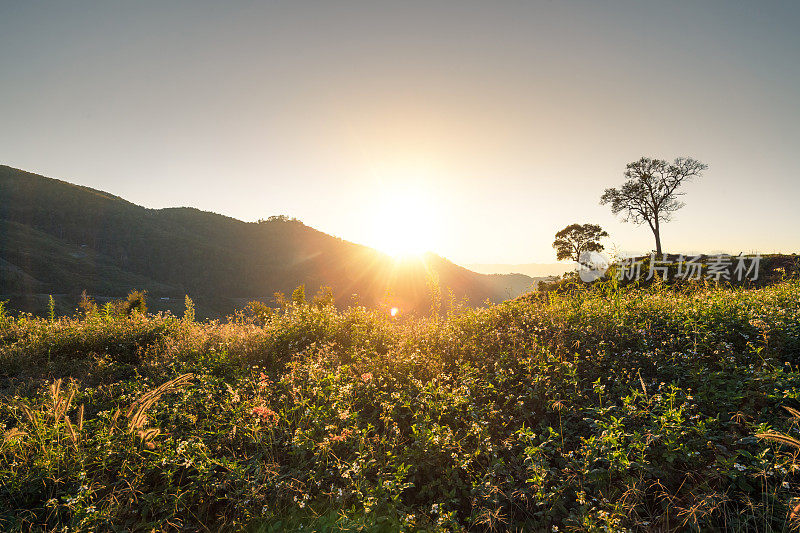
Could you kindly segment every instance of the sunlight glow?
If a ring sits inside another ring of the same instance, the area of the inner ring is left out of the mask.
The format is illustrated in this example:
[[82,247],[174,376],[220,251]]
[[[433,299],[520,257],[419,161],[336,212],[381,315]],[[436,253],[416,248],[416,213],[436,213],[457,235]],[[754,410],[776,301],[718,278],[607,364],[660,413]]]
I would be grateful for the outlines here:
[[390,311],[390,315],[393,317],[397,316],[399,312],[399,309],[396,307],[392,307]]
[[369,222],[372,226],[371,232],[372,236],[368,244],[396,257],[419,255],[428,251],[435,251],[440,247],[441,225],[441,205],[424,185],[419,183],[399,183],[395,182],[382,185],[375,195]]

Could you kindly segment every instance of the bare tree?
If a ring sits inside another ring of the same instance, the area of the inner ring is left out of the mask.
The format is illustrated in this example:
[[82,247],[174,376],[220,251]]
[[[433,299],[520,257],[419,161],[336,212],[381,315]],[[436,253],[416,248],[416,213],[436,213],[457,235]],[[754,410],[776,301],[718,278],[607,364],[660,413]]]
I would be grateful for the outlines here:
[[624,213],[624,221],[639,224],[647,223],[654,234],[657,254],[662,255],[660,227],[661,223],[670,221],[673,213],[685,205],[677,199],[685,193],[678,191],[682,185],[693,178],[701,176],[707,165],[691,158],[676,158],[672,164],[664,160],[644,158],[628,164],[624,175],[628,180],[619,188],[607,188],[601,198],[601,204],[610,204],[614,214]]
[[598,242],[602,237],[608,237],[608,233],[602,229],[599,225],[593,224],[572,224],[557,232],[552,246],[556,249],[558,260],[569,259],[580,262],[582,253],[592,251],[598,252],[603,250],[604,246]]

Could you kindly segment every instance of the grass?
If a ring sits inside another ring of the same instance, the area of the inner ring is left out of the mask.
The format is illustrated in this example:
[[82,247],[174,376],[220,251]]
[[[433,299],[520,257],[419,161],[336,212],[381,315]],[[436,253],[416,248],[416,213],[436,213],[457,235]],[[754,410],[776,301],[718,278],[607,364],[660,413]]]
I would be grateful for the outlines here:
[[450,309],[446,316],[398,317],[358,307],[340,311],[323,303],[288,302],[278,313],[239,314],[224,322],[201,322],[162,314],[119,317],[106,314],[51,319],[0,313],[0,495],[0,527],[7,530],[106,530],[391,531],[539,530],[556,531],[789,531],[795,526],[791,513],[799,498],[796,447],[756,435],[798,436],[798,423],[781,407],[800,408],[800,282],[788,280],[762,289],[705,289],[679,292],[655,286],[644,289],[603,288],[513,301],[491,307]]

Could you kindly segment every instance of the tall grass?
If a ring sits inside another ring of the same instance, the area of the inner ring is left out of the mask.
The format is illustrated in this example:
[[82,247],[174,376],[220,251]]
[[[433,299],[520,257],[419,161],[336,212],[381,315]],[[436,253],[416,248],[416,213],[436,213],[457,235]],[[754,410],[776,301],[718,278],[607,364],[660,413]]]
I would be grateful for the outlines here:
[[186,316],[90,313],[86,316],[47,319],[0,314],[0,430],[0,525],[5,529],[139,530],[220,529],[406,530],[781,531],[792,528],[791,510],[799,496],[795,450],[756,435],[797,435],[797,424],[781,415],[780,406],[800,408],[800,282],[788,281],[758,290],[708,288],[678,293],[656,285],[641,290],[609,286],[517,300],[486,308],[455,307],[445,315],[391,317],[388,313],[357,307],[339,311],[324,301],[295,297],[276,312],[253,306],[227,321],[196,322],[188,299]]

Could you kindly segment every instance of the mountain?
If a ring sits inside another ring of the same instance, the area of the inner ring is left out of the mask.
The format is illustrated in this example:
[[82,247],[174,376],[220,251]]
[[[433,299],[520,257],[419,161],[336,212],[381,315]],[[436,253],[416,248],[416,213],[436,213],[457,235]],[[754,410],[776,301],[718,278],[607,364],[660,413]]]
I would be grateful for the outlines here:
[[526,264],[469,264],[464,266],[471,270],[479,273],[490,274],[508,274],[517,273],[536,278],[545,278],[551,276],[557,276],[575,270],[575,263],[530,263]]
[[475,273],[433,254],[399,261],[368,247],[345,241],[283,217],[252,223],[192,208],[147,209],[108,193],[0,165],[0,300],[10,300],[10,307],[41,312],[51,294],[55,294],[61,309],[73,309],[83,289],[100,301],[125,295],[133,289],[148,290],[150,309],[183,310],[183,295],[194,297],[201,315],[216,316],[229,312],[254,298],[269,302],[274,292],[290,293],[302,283],[310,294],[324,286],[331,286],[340,305],[356,299],[369,307],[385,301],[404,310],[422,310],[429,306],[427,280],[436,276],[446,296],[449,292],[473,305],[515,297],[532,285],[533,279],[523,275],[487,275]]

